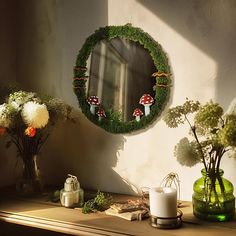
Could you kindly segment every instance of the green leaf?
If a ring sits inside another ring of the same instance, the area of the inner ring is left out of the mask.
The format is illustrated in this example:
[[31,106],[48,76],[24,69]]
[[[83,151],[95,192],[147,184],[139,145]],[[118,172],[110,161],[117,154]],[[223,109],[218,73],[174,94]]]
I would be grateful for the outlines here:
[[112,200],[112,197],[110,195],[103,193],[99,191],[98,191],[95,198],[93,199],[91,199],[86,202],[85,203],[82,209],[82,211],[85,215],[86,214],[97,211],[103,211],[109,208],[111,204]]

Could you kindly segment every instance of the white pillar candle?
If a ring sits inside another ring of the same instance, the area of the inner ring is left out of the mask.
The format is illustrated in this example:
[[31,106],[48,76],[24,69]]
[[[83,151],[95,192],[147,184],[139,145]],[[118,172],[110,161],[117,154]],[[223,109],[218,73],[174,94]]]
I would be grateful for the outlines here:
[[[177,190],[173,188],[167,187],[158,187],[156,188],[152,188],[149,190],[150,210],[151,215],[164,218],[175,217],[177,216]],[[171,220],[161,220],[158,222],[163,223],[171,223]],[[174,218],[173,222],[176,221]]]

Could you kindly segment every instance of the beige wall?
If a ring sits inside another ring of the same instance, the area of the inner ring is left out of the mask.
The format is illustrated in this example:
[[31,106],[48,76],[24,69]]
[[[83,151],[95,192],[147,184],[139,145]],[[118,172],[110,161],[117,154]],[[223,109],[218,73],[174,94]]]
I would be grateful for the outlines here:
[[[168,106],[176,105],[183,102],[186,97],[204,102],[212,98],[227,106],[235,95],[234,89],[236,84],[234,77],[236,70],[234,63],[236,56],[236,34],[233,29],[236,22],[236,2],[232,1],[209,0],[205,1],[169,0],[147,0],[143,1],[127,0],[88,0],[23,0],[18,5],[17,69],[17,77],[24,88],[48,93],[62,98],[77,108],[77,102],[73,93],[71,83],[73,67],[77,53],[86,37],[99,27],[106,25],[117,25],[131,23],[149,33],[161,44],[168,55],[173,73],[173,82],[172,95]],[[201,165],[191,168],[182,167],[175,160],[173,156],[173,149],[176,142],[189,132],[187,127],[174,130],[168,128],[160,118],[148,129],[128,135],[119,135],[109,134],[92,124],[78,111],[79,121],[76,125],[69,124],[62,125],[57,128],[44,148],[41,157],[41,168],[47,183],[62,183],[67,173],[71,173],[77,175],[83,187],[126,193],[134,193],[139,186],[157,186],[166,174],[173,171],[179,174],[181,182],[181,198],[186,199],[191,199],[193,181],[200,175]],[[225,170],[225,175],[236,185],[236,161],[225,159],[222,166]]]
[[1,84],[15,81],[16,77],[16,29],[16,13],[15,0],[1,0],[0,3],[0,13],[1,11],[0,18],[0,62],[1,60],[0,67],[0,80]]
[[[235,43],[236,37],[236,33],[232,28],[236,21],[236,1],[231,1],[209,0],[205,1],[193,0],[178,0],[174,1],[168,0],[149,0],[127,1],[123,0],[119,1],[111,0],[109,3],[109,24],[114,25],[121,25],[129,22],[142,28],[149,33],[161,44],[168,55],[172,69],[174,87],[173,87],[171,100],[169,106],[177,105],[184,102],[185,98],[197,99],[203,102],[213,99],[219,102],[226,108],[229,104],[236,94],[235,89],[236,85],[235,74],[236,70],[235,66],[236,47]],[[140,134],[125,136],[126,140],[124,148],[120,153],[115,170],[120,176],[140,186],[154,186],[160,183],[161,179],[168,173],[173,171],[178,173],[181,181],[181,195],[183,199],[191,199],[192,189],[192,184],[200,174],[201,165],[190,168],[180,166],[175,160],[173,153],[174,146],[180,138],[188,135],[188,127],[184,127],[177,129],[169,129],[162,120],[158,120],[153,127]],[[225,159],[221,165],[225,170],[225,176],[229,178],[236,185],[236,176],[235,172],[236,164],[235,160]]]
[[[0,3],[0,84],[5,85],[10,83],[15,85],[16,79],[16,40],[17,42],[16,35],[16,13],[15,0],[1,0]],[[5,146],[5,140],[1,138],[0,143],[0,185],[12,183],[15,179],[15,175],[17,175],[17,171],[15,171],[15,167],[16,161],[14,150],[6,150],[4,144]]]

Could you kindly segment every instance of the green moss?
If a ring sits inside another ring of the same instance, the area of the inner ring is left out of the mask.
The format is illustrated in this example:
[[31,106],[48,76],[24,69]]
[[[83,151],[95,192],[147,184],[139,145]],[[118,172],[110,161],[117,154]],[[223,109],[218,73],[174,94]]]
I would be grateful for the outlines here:
[[[150,35],[139,28],[133,27],[129,24],[123,26],[107,26],[103,28],[100,28],[87,38],[78,55],[76,61],[75,67],[86,67],[88,58],[96,44],[102,40],[110,40],[117,37],[128,39],[132,41],[139,42],[144,48],[148,50],[152,58],[157,71],[166,73],[170,75],[170,67],[168,64],[168,60],[165,53],[162,49],[161,45],[156,42]],[[127,122],[122,122],[118,119],[110,119],[108,117],[100,122],[98,121],[97,117],[91,114],[89,109],[89,105],[86,101],[86,81],[82,80],[73,80],[74,91],[78,99],[82,112],[86,115],[89,120],[103,128],[108,131],[112,133],[127,133],[144,128],[148,125],[152,123],[161,113],[165,106],[169,98],[171,82],[170,76],[156,77],[157,84],[154,89],[155,91],[155,103],[151,107],[151,111],[149,116],[143,116],[139,122],[135,121],[135,120]],[[86,75],[86,71],[82,71],[74,70],[74,77],[82,77]],[[166,85],[164,86],[158,86],[160,85]]]

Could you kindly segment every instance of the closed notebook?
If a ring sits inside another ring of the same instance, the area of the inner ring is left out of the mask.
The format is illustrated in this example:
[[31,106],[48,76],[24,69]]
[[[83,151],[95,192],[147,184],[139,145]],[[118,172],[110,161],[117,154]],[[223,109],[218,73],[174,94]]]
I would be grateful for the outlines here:
[[104,212],[108,215],[116,216],[130,221],[135,220],[141,220],[149,216],[149,214],[147,210],[139,210],[127,212],[119,213],[115,210],[111,208],[110,208]]

